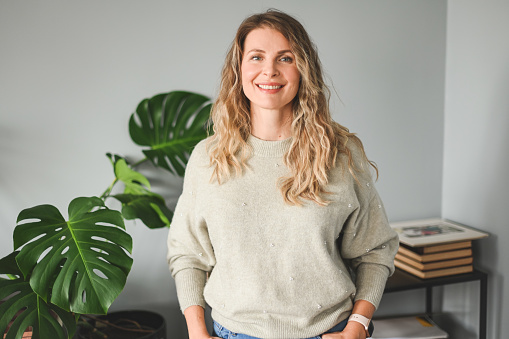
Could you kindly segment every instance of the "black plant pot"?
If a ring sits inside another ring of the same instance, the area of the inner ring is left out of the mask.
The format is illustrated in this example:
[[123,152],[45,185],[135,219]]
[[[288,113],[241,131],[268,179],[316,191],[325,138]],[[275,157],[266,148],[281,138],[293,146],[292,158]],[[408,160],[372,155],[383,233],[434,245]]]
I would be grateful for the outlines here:
[[118,312],[113,312],[107,315],[94,317],[83,316],[83,320],[87,323],[81,323],[78,328],[75,338],[82,339],[92,339],[103,338],[105,334],[108,339],[166,339],[166,326],[164,318],[160,315],[156,313],[148,311],[120,311]]

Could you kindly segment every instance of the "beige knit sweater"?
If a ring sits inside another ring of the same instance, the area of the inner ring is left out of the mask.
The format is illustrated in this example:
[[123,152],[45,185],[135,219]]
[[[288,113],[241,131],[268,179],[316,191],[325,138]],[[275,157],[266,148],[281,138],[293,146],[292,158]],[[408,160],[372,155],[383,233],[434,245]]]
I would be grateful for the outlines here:
[[398,244],[397,235],[390,227],[381,201],[375,189],[368,169],[356,147],[349,146],[357,165],[367,169],[357,174],[358,183],[349,172],[344,154],[339,155],[339,164],[330,174],[327,199],[332,201],[326,208],[307,201],[302,207],[286,205],[277,186],[277,180],[288,171],[282,160],[291,143],[291,139],[280,141],[264,141],[251,136],[248,141],[253,151],[245,173],[220,185],[210,182],[211,174],[205,140],[197,145],[187,165],[183,192],[178,202],[168,239],[168,260],[171,272],[176,282],[178,296],[182,311],[191,305],[212,306],[212,318],[231,331],[263,338],[306,338],[321,334],[348,317],[355,301],[363,298],[378,307],[387,278],[394,270],[393,261]]

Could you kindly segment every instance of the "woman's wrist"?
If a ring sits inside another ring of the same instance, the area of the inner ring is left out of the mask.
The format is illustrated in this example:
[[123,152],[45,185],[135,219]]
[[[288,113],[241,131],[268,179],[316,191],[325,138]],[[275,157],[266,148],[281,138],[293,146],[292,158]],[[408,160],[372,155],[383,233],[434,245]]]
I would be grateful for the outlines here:
[[360,299],[355,302],[354,306],[347,325],[355,326],[355,328],[361,328],[365,336],[365,337],[369,337],[368,327],[372,317],[375,311],[375,306],[371,302],[364,300]]
[[185,316],[188,329],[189,338],[192,339],[209,338],[211,337],[206,328],[204,313],[204,309],[201,306],[195,305],[187,308],[184,312],[184,316]]
[[343,332],[346,332],[354,334],[354,338],[361,339],[367,338],[368,336],[367,332],[362,324],[361,324],[357,322],[351,321],[349,322],[348,322]]
[[349,318],[348,321],[348,323],[358,323],[363,326],[366,336],[369,336],[368,328],[371,320],[368,318],[360,314],[354,313],[352,313]]

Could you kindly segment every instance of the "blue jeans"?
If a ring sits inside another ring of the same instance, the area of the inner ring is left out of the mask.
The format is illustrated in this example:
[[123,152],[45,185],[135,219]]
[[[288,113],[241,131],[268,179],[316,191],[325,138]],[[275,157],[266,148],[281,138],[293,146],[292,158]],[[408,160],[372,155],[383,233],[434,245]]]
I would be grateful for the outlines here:
[[[215,336],[225,339],[259,339],[261,338],[254,337],[240,333],[236,333],[229,330],[225,328],[214,320],[214,328]],[[346,327],[348,319],[344,320],[326,332],[325,333],[337,332],[341,331]],[[306,339],[320,339],[322,335],[310,338]]]

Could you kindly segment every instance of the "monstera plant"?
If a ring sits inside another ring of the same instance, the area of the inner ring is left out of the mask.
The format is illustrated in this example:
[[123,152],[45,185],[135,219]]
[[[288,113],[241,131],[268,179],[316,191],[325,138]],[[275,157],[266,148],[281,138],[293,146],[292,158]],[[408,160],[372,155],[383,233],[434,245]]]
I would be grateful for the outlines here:
[[[68,207],[67,218],[53,205],[40,205],[20,211],[13,234],[14,251],[0,260],[0,338],[13,339],[21,338],[25,330],[30,327],[32,331],[32,338],[71,338],[76,330],[76,322],[81,314],[106,314],[110,306],[124,288],[133,260],[131,256],[132,239],[126,231],[124,219],[139,219],[150,228],[169,227],[173,214],[162,197],[152,191],[149,180],[135,168],[140,164],[149,160],[156,168],[162,168],[178,176],[183,176],[190,152],[196,144],[207,136],[207,126],[211,107],[210,98],[190,92],[178,91],[157,95],[140,103],[129,121],[129,130],[132,140],[143,148],[144,159],[130,165],[127,159],[118,155],[108,154],[115,177],[113,183],[99,197],[78,197],[71,201]],[[121,212],[109,207],[106,203],[109,199],[117,200],[121,206]],[[117,184],[122,184],[121,193],[113,193],[119,190]]]

